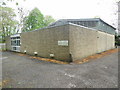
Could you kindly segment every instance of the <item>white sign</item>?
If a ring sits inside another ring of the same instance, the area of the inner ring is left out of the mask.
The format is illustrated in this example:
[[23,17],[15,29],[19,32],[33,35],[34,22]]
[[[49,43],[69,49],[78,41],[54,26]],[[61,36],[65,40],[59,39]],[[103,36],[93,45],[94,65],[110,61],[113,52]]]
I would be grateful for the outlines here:
[[68,46],[68,40],[60,40],[62,41],[58,41],[58,45],[63,46]]

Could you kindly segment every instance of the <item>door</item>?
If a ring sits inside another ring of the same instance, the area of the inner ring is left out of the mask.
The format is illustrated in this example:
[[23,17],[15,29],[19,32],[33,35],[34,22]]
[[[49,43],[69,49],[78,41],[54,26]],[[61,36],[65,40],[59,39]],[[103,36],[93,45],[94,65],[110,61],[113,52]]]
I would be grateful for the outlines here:
[[15,37],[11,37],[11,50],[13,51],[20,52],[20,36],[13,36]]

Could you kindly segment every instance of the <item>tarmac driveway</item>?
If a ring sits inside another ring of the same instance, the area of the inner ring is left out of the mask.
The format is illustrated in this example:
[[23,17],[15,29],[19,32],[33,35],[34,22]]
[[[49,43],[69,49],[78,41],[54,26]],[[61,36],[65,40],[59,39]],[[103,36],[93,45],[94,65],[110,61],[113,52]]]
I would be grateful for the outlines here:
[[66,64],[64,65],[52,63],[44,61],[37,60],[35,59],[31,59],[26,56],[20,56],[15,53],[11,52],[3,52],[3,60],[2,58],[3,65],[2,71],[3,69],[3,81],[5,81],[6,82],[3,87],[6,88],[117,88],[118,86],[118,53],[114,53],[112,54],[93,61],[82,64]]

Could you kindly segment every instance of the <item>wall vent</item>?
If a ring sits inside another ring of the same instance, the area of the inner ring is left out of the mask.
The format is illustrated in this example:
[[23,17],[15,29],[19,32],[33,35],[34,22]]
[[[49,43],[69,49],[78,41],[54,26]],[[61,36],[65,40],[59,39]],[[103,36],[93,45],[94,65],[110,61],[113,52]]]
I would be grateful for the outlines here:
[[50,57],[54,57],[54,54],[50,54]]
[[26,50],[24,50],[24,53],[26,53]]
[[37,55],[38,53],[39,52],[34,52],[34,55]]

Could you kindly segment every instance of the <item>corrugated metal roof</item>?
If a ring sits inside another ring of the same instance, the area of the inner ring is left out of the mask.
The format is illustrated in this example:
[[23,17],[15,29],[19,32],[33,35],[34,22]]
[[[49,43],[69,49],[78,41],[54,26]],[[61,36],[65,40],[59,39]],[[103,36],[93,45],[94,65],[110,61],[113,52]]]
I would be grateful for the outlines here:
[[[49,25],[50,26],[56,25],[57,24],[65,24],[70,22],[71,23],[76,22],[79,21],[77,22],[88,21],[100,21],[106,24],[114,29],[116,29],[116,28],[102,20],[103,19],[97,18],[86,18],[84,19],[61,19]],[[60,23],[60,22],[61,22],[62,23]]]
[[90,28],[96,29],[100,31],[103,31],[110,34],[115,34],[115,32],[116,28],[115,28],[111,25],[102,20],[103,19],[97,18],[86,18],[84,19],[61,19],[55,22],[48,26],[48,27],[55,26],[63,25],[71,23],[78,25],[80,25]]

